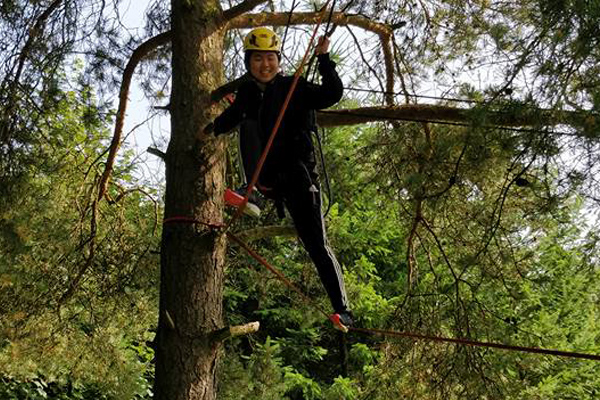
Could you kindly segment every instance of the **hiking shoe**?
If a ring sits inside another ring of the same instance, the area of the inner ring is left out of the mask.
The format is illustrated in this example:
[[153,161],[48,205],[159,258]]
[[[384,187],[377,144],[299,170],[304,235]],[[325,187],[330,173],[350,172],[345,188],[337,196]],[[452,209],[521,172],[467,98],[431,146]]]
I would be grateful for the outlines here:
[[[225,201],[227,205],[237,208],[243,203],[244,197],[247,191],[243,188],[241,188],[236,190],[226,189],[224,196]],[[248,201],[243,211],[246,214],[256,218],[260,217],[260,208],[257,204],[257,196],[254,192],[249,197]]]
[[349,311],[345,311],[341,312],[332,314],[329,318],[333,324],[334,328],[339,330],[345,333],[347,333],[349,329],[354,323],[351,312]]

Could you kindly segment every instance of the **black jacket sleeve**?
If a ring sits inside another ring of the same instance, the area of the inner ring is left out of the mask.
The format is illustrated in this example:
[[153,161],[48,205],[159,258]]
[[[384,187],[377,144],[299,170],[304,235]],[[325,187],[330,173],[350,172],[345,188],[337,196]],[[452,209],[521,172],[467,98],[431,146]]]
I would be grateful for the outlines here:
[[305,93],[303,93],[304,100],[315,109],[322,109],[330,107],[339,102],[343,94],[343,85],[340,78],[335,69],[336,64],[329,58],[329,54],[322,54],[317,56],[318,62],[318,70],[322,78],[320,85],[307,83]]
[[220,114],[214,121],[214,132],[216,136],[229,132],[239,125],[244,117],[243,107],[245,95],[245,91],[242,85],[238,90],[238,92],[233,103]]

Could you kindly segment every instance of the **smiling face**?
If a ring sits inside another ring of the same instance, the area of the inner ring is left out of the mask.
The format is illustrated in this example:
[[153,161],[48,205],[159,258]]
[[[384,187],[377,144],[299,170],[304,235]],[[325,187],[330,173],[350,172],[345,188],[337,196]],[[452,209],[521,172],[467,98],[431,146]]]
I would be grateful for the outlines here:
[[268,83],[276,76],[279,71],[279,58],[276,52],[266,51],[253,51],[249,60],[249,66],[250,72],[255,79],[262,83]]

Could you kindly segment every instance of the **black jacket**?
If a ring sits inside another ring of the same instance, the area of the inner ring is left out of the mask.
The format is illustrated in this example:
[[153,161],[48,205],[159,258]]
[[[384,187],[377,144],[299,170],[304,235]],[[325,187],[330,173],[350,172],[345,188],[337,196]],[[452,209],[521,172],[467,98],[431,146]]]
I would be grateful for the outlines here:
[[[307,162],[312,158],[313,150],[311,132],[314,128],[314,110],[323,109],[334,105],[341,99],[343,92],[343,85],[335,69],[335,63],[329,59],[329,54],[318,55],[319,69],[323,82],[319,85],[307,82],[304,78],[300,78],[283,118],[261,174],[261,181],[269,180],[276,173],[281,173],[299,162]],[[292,76],[277,75],[273,80],[265,85],[263,90],[255,80],[248,80],[239,87],[235,101],[214,122],[214,131],[216,135],[228,132],[240,125],[240,135],[258,135],[264,148],[272,131],[293,80]]]

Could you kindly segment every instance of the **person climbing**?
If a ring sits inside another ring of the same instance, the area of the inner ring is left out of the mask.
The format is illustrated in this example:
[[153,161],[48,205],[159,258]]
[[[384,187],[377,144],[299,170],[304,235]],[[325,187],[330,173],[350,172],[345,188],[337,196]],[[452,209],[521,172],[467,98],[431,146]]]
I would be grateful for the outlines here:
[[[328,51],[330,40],[324,35],[319,40],[315,50],[318,62],[318,70],[321,76],[321,84],[310,83],[303,78],[299,79],[259,176],[257,186],[260,193],[276,202],[279,216],[283,215],[283,204],[291,216],[301,241],[317,269],[335,312],[331,318],[335,325],[338,320],[342,330],[353,323],[340,266],[328,243],[321,208],[321,194],[311,133],[315,128],[315,110],[330,107],[340,101],[343,93],[343,85],[335,69],[336,64],[330,59]],[[232,104],[210,124],[205,128],[205,133],[213,132],[216,136],[229,132],[239,125],[242,160],[246,176],[253,176],[263,150],[270,136],[293,81],[293,76],[285,76],[280,73],[281,42],[277,34],[269,28],[261,27],[249,32],[244,41],[244,62],[250,78],[242,83]],[[245,194],[245,188],[237,191]]]

